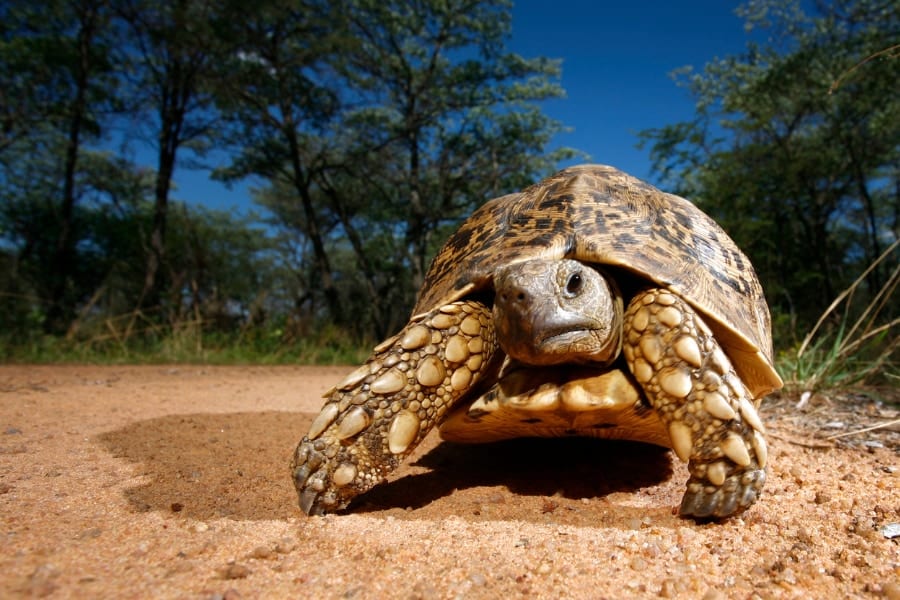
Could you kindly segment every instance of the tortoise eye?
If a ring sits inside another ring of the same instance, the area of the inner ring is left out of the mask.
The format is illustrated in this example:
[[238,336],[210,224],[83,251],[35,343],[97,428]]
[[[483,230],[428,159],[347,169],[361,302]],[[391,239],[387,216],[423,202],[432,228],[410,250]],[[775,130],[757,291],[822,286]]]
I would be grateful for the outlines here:
[[583,283],[583,279],[580,273],[577,272],[570,275],[566,283],[566,292],[573,295],[577,294],[581,290]]

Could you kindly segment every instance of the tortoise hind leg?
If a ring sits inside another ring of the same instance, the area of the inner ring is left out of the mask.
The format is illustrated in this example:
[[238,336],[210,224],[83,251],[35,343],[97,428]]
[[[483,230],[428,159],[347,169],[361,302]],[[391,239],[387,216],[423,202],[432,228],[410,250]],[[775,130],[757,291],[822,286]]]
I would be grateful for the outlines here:
[[673,450],[681,460],[687,462],[690,475],[680,509],[681,515],[699,518],[725,517],[740,513],[755,501],[764,485],[767,454],[763,427],[750,394],[709,329],[690,305],[666,290],[650,289],[635,295],[625,314],[625,335],[623,349],[629,367],[668,430]]
[[439,421],[457,399],[463,395],[489,367],[490,359],[496,346],[490,308],[476,301],[462,301],[443,306],[412,321],[397,335],[379,345],[365,364],[352,373],[327,395],[328,399],[295,451],[291,467],[302,510],[308,514],[321,514],[345,507],[351,499],[381,482],[414,448]]

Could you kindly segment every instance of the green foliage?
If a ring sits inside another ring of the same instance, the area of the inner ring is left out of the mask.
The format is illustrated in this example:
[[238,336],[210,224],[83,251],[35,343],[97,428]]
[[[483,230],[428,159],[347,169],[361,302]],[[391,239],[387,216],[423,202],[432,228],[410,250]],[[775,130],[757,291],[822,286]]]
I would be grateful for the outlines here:
[[[227,344],[247,344],[250,352],[328,361],[401,326],[429,260],[448,231],[473,208],[490,197],[527,185],[572,152],[544,153],[545,147],[561,126],[541,113],[539,101],[561,96],[558,62],[520,57],[504,50],[510,29],[510,3],[503,0],[388,2],[318,0],[202,3],[135,0],[29,3],[17,1],[0,6],[0,306],[0,326],[8,357],[95,357],[218,360]],[[209,168],[205,160],[217,163],[216,175],[229,182],[252,177],[267,218],[239,218],[174,202],[170,197],[175,167]],[[155,169],[137,168],[131,156],[150,147],[156,157]]]
[[[750,256],[759,273],[778,321],[793,325],[777,342],[782,346],[813,325],[822,309],[898,236],[897,214],[900,209],[900,96],[896,94],[900,71],[900,60],[883,50],[895,43],[900,26],[900,5],[866,0],[846,0],[816,6],[818,13],[807,14],[792,0],[756,0],[741,7],[748,29],[762,29],[769,35],[770,46],[750,45],[744,54],[713,60],[699,73],[685,68],[677,77],[697,100],[696,120],[642,133],[658,171],[677,192],[693,199],[718,220]],[[889,265],[882,263],[869,272],[858,296],[874,297],[887,279]]]
[[329,325],[316,332],[295,339],[274,323],[232,332],[205,331],[205,325],[194,322],[183,322],[171,329],[162,328],[154,324],[146,329],[132,328],[130,337],[126,339],[123,331],[115,331],[116,324],[123,326],[133,319],[131,314],[117,319],[109,319],[106,329],[94,332],[92,337],[83,336],[76,339],[35,333],[25,338],[15,338],[7,334],[0,335],[0,360],[9,363],[35,364],[48,363],[135,364],[174,363],[217,364],[355,364],[363,362],[370,352],[371,340],[358,340]]
[[[239,20],[235,34],[240,50],[228,67],[235,85],[220,90],[219,103],[235,115],[231,131],[238,155],[219,175],[228,180],[249,176],[265,177],[269,184],[256,197],[273,215],[281,240],[297,250],[295,268],[301,279],[304,302],[312,312],[325,309],[328,319],[344,328],[362,327],[382,338],[399,327],[406,318],[430,260],[448,230],[486,199],[523,187],[574,153],[564,149],[547,155],[543,150],[561,126],[543,115],[536,102],[560,96],[558,61],[523,58],[503,50],[510,28],[510,4],[502,1],[341,2],[324,4],[313,0],[291,9],[274,2],[255,18]],[[279,16],[274,24],[268,10]]]

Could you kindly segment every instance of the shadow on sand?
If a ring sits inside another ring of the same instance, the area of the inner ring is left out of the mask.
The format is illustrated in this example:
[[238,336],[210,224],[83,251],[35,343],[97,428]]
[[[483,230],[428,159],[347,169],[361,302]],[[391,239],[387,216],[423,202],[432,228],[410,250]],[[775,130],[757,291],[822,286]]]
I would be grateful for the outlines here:
[[[136,474],[145,481],[125,492],[135,511],[175,511],[186,517],[201,520],[225,517],[241,520],[284,519],[300,515],[288,467],[292,452],[315,415],[304,413],[249,413],[173,415],[140,422],[97,436],[107,451],[136,465]],[[500,488],[500,493],[521,496],[597,499],[616,492],[631,492],[666,481],[673,473],[668,451],[644,444],[590,439],[527,439],[479,445],[464,445],[441,442],[432,434],[406,463],[385,483],[357,499],[348,511],[369,513],[411,507],[404,518],[430,518],[426,506],[453,501],[454,493],[484,486]]]

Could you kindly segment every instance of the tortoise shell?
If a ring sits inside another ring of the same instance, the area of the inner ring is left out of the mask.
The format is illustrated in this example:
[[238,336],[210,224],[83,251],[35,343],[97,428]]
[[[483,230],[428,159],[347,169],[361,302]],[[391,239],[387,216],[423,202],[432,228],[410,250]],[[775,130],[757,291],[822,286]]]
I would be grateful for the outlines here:
[[769,312],[762,289],[749,260],[719,225],[688,200],[660,190],[610,166],[584,165],[569,168],[522,191],[491,200],[475,211],[448,240],[432,263],[414,311],[414,317],[479,291],[491,289],[493,274],[499,267],[536,258],[569,258],[592,264],[615,267],[676,293],[704,316],[751,393],[757,398],[781,387],[781,380],[774,367]]

